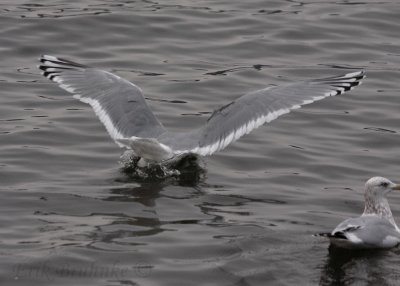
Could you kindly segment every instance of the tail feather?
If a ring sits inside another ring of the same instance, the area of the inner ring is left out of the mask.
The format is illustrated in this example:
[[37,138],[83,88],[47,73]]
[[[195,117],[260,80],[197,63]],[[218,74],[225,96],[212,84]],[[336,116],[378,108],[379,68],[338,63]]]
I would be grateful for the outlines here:
[[133,136],[129,138],[120,138],[116,139],[117,142],[133,150],[135,154],[145,159],[158,162],[161,162],[165,160],[171,159],[174,155],[171,149],[167,146],[161,143],[157,140],[153,138],[141,138]]

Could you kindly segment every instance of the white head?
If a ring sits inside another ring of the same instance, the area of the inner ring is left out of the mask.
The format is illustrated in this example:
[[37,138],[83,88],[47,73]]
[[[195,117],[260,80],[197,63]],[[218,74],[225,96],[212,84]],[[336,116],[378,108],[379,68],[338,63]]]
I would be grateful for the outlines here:
[[365,187],[365,195],[368,196],[377,198],[382,197],[386,197],[386,196],[390,191],[395,190],[400,190],[400,185],[397,185],[385,178],[381,177],[373,177],[366,182]]
[[370,179],[365,184],[365,193],[376,197],[377,196],[386,196],[386,194],[393,190],[400,190],[400,185],[397,185],[391,181],[385,178],[379,177],[374,177]]
[[366,182],[365,187],[365,207],[363,215],[378,215],[388,220],[400,231],[395,222],[388,202],[386,196],[390,191],[395,190],[400,190],[400,185],[397,185],[385,178],[381,177],[373,177]]

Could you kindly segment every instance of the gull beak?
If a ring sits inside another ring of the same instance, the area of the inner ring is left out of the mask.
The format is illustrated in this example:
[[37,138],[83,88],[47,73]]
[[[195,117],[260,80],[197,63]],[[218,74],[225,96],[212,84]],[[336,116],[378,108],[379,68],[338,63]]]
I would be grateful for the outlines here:
[[393,190],[400,190],[400,184],[396,184],[392,187],[390,188]]

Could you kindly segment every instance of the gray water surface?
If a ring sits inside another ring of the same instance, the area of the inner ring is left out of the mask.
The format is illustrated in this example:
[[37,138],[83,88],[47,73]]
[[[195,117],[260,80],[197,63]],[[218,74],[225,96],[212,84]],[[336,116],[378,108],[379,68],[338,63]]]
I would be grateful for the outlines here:
[[[400,1],[260,1],[183,1],[66,1],[5,1],[0,2],[0,255],[0,283],[6,285],[335,285],[397,285],[400,274],[400,250],[355,253],[330,251],[328,242],[311,234],[330,230],[344,218],[359,215],[363,208],[362,187],[369,176],[382,175],[400,183],[399,131],[400,109]],[[81,103],[40,75],[36,67],[39,54],[60,56],[110,71],[135,83],[143,89],[151,107],[166,127],[172,130],[187,130],[202,125],[213,110],[247,92],[268,86],[299,80],[336,75],[358,69],[366,69],[368,77],[361,86],[342,96],[327,99],[295,111],[249,134],[223,151],[204,159],[207,171],[203,178],[189,177],[184,180],[142,181],[133,179],[121,171],[119,160],[121,150],[111,139],[88,105]],[[400,195],[391,193],[391,205],[395,217],[400,217]]]

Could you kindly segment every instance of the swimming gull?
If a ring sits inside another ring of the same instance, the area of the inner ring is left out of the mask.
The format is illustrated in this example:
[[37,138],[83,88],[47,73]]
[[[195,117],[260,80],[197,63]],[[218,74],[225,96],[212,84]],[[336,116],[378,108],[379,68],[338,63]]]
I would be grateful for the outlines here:
[[244,135],[266,123],[303,105],[331,96],[342,94],[360,84],[365,75],[364,71],[357,71],[338,76],[311,80],[266,88],[245,94],[234,101],[215,110],[202,127],[186,132],[171,132],[166,130],[150,109],[143,96],[142,91],[138,86],[112,73],[53,56],[43,55],[40,59],[39,67],[45,77],[59,84],[60,87],[73,94],[75,98],[90,105],[113,139],[119,146],[132,150],[136,156],[140,157],[141,167],[151,163],[162,163],[180,158],[188,154],[209,155],[224,148]]
[[365,208],[363,213],[360,217],[347,219],[341,223],[330,233],[323,233],[318,235],[329,237],[332,244],[345,248],[390,248],[399,245],[400,241],[400,230],[394,220],[386,195],[393,190],[400,190],[400,185],[397,185],[385,178],[379,177],[373,177],[366,182],[364,195],[365,199]]

